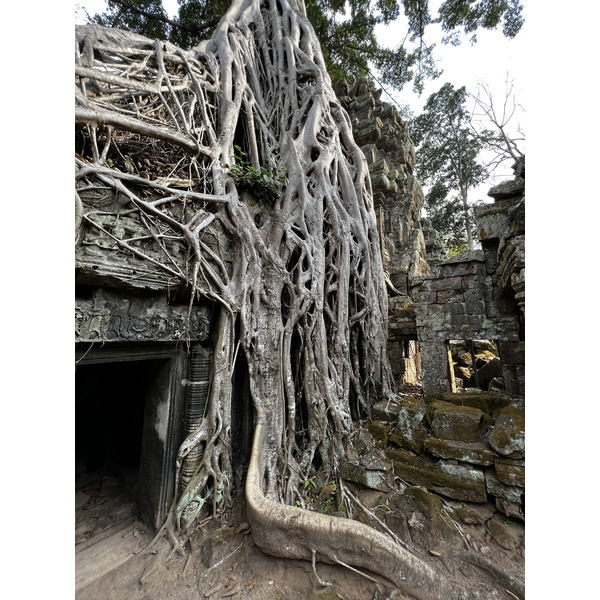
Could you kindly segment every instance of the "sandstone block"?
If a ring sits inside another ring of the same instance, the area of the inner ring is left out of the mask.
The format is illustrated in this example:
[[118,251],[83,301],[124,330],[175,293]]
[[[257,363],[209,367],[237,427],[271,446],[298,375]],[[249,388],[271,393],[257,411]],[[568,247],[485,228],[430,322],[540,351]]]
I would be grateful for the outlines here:
[[486,502],[487,498],[484,475],[482,470],[474,467],[442,461],[428,461],[415,456],[404,450],[387,448],[386,455],[393,460],[395,474],[403,480],[414,485],[422,486],[432,491],[461,501],[478,502]]
[[376,439],[382,441],[384,446],[387,445],[391,429],[391,425],[383,421],[373,420],[368,424],[368,429],[372,436]]
[[459,354],[457,358],[457,361],[463,366],[468,367],[472,365],[473,363],[471,353],[467,352],[462,352],[464,353]]
[[485,472],[485,481],[487,492],[491,495],[506,500],[515,504],[521,504],[524,491],[523,487],[506,485],[498,480],[495,470],[492,468],[487,468]]
[[437,279],[432,279],[429,284],[431,290],[461,290],[463,286],[462,277],[452,277]]
[[390,434],[389,440],[397,445],[406,447],[418,453],[421,452],[426,430],[422,423],[426,411],[426,407],[423,400],[414,398],[409,396],[402,399],[401,401],[396,423],[396,430]]
[[455,440],[448,440],[431,437],[427,437],[424,441],[425,450],[438,457],[446,459],[452,459],[477,465],[488,466],[494,464],[494,456],[490,449],[484,444],[480,442],[466,442]]
[[501,498],[496,497],[496,507],[507,516],[517,518],[521,520],[521,521],[525,521],[525,516],[522,504],[513,503]]
[[374,439],[371,433],[365,429],[359,429],[358,434],[353,438],[352,443],[357,452],[361,454],[365,454],[373,448],[374,444]]
[[340,467],[340,474],[343,479],[363,486],[364,487],[377,490],[384,492],[390,491],[393,487],[394,478],[392,473],[388,471],[371,470],[361,465],[348,462],[343,462]]
[[472,374],[469,368],[464,366],[458,365],[454,365],[454,371],[455,377],[460,378],[465,382],[471,379]]
[[494,450],[503,456],[511,458],[523,458],[525,451],[525,414],[523,409],[512,406],[507,406],[501,410],[499,415],[496,420],[496,424],[488,437],[488,443]]
[[396,420],[401,406],[400,403],[395,400],[391,400],[389,403],[386,401],[379,402],[373,405],[373,418],[383,421],[394,421]]
[[373,449],[360,459],[360,464],[369,470],[386,471],[391,471],[392,467],[392,463],[388,458],[384,457],[381,450]]
[[506,395],[489,392],[477,392],[467,394],[439,393],[426,396],[425,401],[428,407],[428,413],[437,406],[433,403],[439,402],[443,402],[455,404],[461,406],[468,406],[480,409],[483,412],[491,416],[495,416],[512,402],[512,398]]
[[469,441],[479,441],[483,432],[482,427],[482,419],[483,415],[482,411],[476,408],[458,406],[454,405],[450,407],[440,408],[434,412],[431,426],[434,436],[439,438],[452,440]]
[[494,357],[478,369],[477,376],[478,374],[479,387],[483,389],[487,389],[492,379],[501,375],[502,373],[502,363],[500,359],[496,357]]
[[500,458],[496,458],[494,462],[496,474],[499,481],[504,484],[511,486],[525,487],[525,464],[524,460],[517,460]]

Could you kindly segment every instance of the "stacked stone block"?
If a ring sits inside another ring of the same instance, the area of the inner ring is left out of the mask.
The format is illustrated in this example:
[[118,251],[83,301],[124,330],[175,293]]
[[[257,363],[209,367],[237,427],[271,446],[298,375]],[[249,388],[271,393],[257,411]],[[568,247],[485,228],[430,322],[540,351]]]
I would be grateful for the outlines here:
[[381,491],[389,490],[394,476],[409,484],[425,488],[431,492],[464,502],[484,503],[492,500],[505,515],[524,519],[525,467],[524,410],[522,404],[505,395],[481,392],[469,394],[437,394],[419,398],[408,396],[389,403],[383,402],[374,406],[374,420],[369,424],[368,435],[383,444],[385,457],[368,463],[349,460],[341,469],[344,478],[356,484]]

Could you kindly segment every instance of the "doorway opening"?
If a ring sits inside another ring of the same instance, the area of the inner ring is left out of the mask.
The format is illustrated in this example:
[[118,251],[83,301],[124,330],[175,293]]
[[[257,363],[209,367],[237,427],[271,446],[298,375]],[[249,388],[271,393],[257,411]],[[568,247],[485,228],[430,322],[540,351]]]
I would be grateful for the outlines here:
[[107,362],[81,365],[76,367],[75,386],[76,534],[76,544],[86,541],[111,529],[118,529],[121,525],[137,518],[140,489],[139,485],[147,396],[155,375],[168,360],[140,360],[123,362]]

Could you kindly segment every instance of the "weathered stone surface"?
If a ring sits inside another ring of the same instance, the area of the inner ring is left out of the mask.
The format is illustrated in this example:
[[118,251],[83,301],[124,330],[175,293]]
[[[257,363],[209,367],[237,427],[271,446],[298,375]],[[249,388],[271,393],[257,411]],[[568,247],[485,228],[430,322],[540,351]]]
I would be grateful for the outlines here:
[[465,442],[457,440],[440,439],[432,437],[427,437],[424,441],[425,450],[436,456],[446,459],[452,459],[477,465],[488,466],[494,464],[494,455],[486,445],[481,442]]
[[517,177],[512,180],[508,180],[494,186],[489,190],[487,195],[497,200],[509,199],[523,194],[525,190],[525,181],[522,177]]
[[508,213],[510,209],[515,203],[512,199],[496,201],[494,204],[486,204],[475,208],[475,214],[478,226],[478,236],[481,241],[485,241],[499,239],[507,229],[508,221],[509,220]]
[[396,430],[390,434],[389,441],[401,446],[405,446],[417,453],[421,452],[426,430],[422,423],[426,411],[426,407],[423,400],[408,396],[403,398],[400,402],[400,407],[397,418],[396,426]]
[[374,404],[372,408],[373,412],[373,418],[383,421],[396,421],[401,404],[396,400],[392,400],[389,402],[385,401]]
[[451,392],[448,374],[448,350],[444,341],[431,341],[425,340],[421,337],[419,343],[421,351],[421,360],[423,379],[423,389],[426,394]]
[[358,453],[362,455],[370,451],[374,446],[374,439],[370,432],[366,429],[361,428],[353,439],[352,444]]
[[502,373],[502,361],[498,358],[494,357],[482,366],[483,367],[477,369],[477,375],[480,388],[486,390],[489,386],[492,379],[501,375]]
[[[144,296],[133,293],[99,288],[89,297],[76,297],[75,308],[75,342],[116,342],[177,341],[182,340],[185,333],[188,316],[188,305],[170,305],[164,295]],[[189,324],[190,341],[203,341],[209,338],[211,319],[211,308],[207,305],[197,307],[191,312]]]
[[502,498],[496,497],[495,499],[496,503],[496,507],[507,516],[520,519],[521,521],[525,521],[525,516],[522,504],[517,504],[509,501]]
[[456,405],[451,402],[439,399],[438,400],[438,395],[431,395],[425,397],[426,409],[426,421],[430,428],[434,415],[437,410],[445,409],[450,410]]
[[475,262],[485,262],[485,256],[483,250],[475,249],[477,250],[465,250],[451,258],[446,259],[442,264],[443,265],[457,264]]
[[524,533],[523,526],[512,522],[509,520],[501,518],[496,514],[487,524],[487,528],[494,539],[500,546],[509,550],[513,550],[521,546],[524,542]]
[[429,395],[424,398],[430,412],[431,404],[437,401],[441,401],[463,406],[469,406],[478,409],[491,416],[496,416],[502,409],[511,404],[513,399],[510,396],[491,392],[476,392],[467,394],[460,394],[446,393]]
[[78,509],[82,507],[89,502],[90,498],[90,496],[81,492],[76,492],[75,499],[75,508]]
[[525,342],[521,341],[516,341],[510,342],[504,341],[500,341],[498,345],[501,358],[504,364],[525,364]]
[[[388,504],[391,510],[390,515],[386,515],[386,524],[404,541],[415,544],[423,549],[430,550],[449,545],[461,545],[461,540],[455,526],[446,514],[442,513],[443,504],[440,497],[419,487],[409,487],[401,494],[393,494],[388,499]],[[404,523],[399,519],[392,519],[391,515],[404,518]]]
[[493,468],[487,468],[485,472],[485,482],[488,493],[496,497],[502,498],[515,504],[520,505],[522,501],[522,497],[524,493],[524,488],[516,486],[507,485],[499,481]]
[[466,441],[466,442],[479,441],[483,432],[482,424],[482,419],[483,415],[482,411],[476,408],[452,405],[448,407],[439,408],[435,410],[431,425],[434,436],[442,439]]
[[497,357],[489,350],[478,350],[475,355],[476,361],[476,365],[479,369],[492,360]]
[[386,422],[377,420],[374,420],[369,423],[368,428],[369,431],[375,439],[379,440],[383,443],[384,447],[388,442],[391,429],[391,425]]
[[370,489],[355,485],[349,484],[352,493],[357,496],[360,501],[366,508],[373,509],[387,502],[387,495],[385,492],[373,489]]
[[391,472],[375,470],[370,470],[362,465],[347,462],[343,462],[340,467],[340,474],[343,479],[366,487],[384,492],[389,492],[393,487],[393,482],[394,478]]
[[384,456],[382,451],[378,449],[373,449],[360,459],[360,464],[369,470],[388,471],[392,470],[392,464],[390,460]]
[[524,460],[517,460],[500,458],[496,458],[494,462],[496,474],[499,481],[504,484],[511,486],[525,487],[525,464]]
[[490,446],[500,454],[506,457],[515,458],[523,458],[525,450],[525,413],[523,409],[512,406],[504,407],[497,418],[495,426],[488,436],[488,442]]
[[454,365],[454,371],[455,377],[461,378],[464,382],[468,382],[471,378],[472,374],[469,368],[464,366],[458,365]]
[[476,502],[485,502],[487,498],[483,471],[477,468],[443,461],[427,461],[415,456],[404,450],[387,448],[386,455],[393,460],[395,474],[403,480],[414,485],[420,485],[432,491],[458,500]]
[[452,518],[471,525],[476,525],[483,524],[492,517],[496,510],[493,504],[488,502],[486,503],[478,503],[469,505],[462,503],[456,506],[452,505],[450,510]]
[[464,367],[468,367],[472,366],[473,362],[472,358],[471,353],[467,352],[463,352],[457,355],[457,362]]

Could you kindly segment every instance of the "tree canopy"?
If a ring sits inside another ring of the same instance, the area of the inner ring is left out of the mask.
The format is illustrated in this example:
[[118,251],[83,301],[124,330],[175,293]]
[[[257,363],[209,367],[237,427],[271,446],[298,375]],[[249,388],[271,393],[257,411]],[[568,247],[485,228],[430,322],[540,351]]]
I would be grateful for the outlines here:
[[[382,82],[399,89],[411,81],[417,91],[422,91],[424,79],[437,77],[440,73],[435,60],[434,45],[426,42],[426,28],[433,23],[439,23],[446,34],[444,43],[459,44],[464,35],[471,34],[471,41],[476,42],[476,31],[480,29],[494,29],[501,26],[504,35],[511,38],[518,33],[524,22],[520,0],[480,0],[447,0],[441,3],[436,15],[432,13],[430,0],[305,0],[306,13],[320,42],[329,73],[334,82],[349,76],[366,76],[373,67],[379,71]],[[169,18],[160,0],[107,0],[108,11],[92,16],[93,22],[106,26],[124,29],[153,38],[167,39],[184,48],[190,48],[209,36],[230,4],[229,0],[179,0],[179,12],[173,20]],[[396,48],[384,48],[377,39],[375,31],[378,24],[397,26],[401,32]]]
[[480,163],[479,154],[486,146],[485,133],[476,137],[470,126],[471,117],[466,106],[468,94],[464,86],[457,89],[450,83],[446,83],[443,87],[428,98],[423,113],[416,118],[412,127],[412,136],[417,148],[417,175],[424,184],[430,186],[425,206],[433,227],[441,236],[449,248],[460,246],[466,241],[469,248],[473,248],[472,224],[473,220],[472,210],[468,203],[468,191],[485,181],[489,173],[485,166]]

